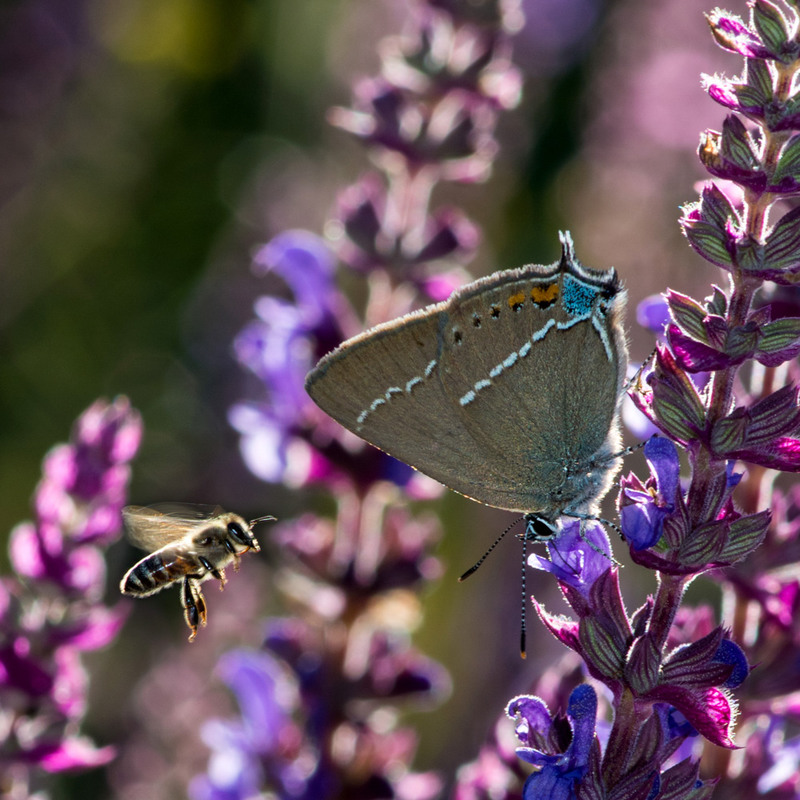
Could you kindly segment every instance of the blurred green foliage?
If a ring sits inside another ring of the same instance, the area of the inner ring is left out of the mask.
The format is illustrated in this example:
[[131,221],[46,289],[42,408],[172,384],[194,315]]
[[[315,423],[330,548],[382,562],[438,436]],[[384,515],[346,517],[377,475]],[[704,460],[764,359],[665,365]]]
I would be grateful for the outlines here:
[[[56,86],[37,113],[15,119],[24,146],[19,181],[9,188],[0,211],[0,255],[4,287],[0,311],[0,519],[4,532],[26,515],[44,451],[65,438],[74,417],[97,396],[126,393],[143,413],[147,432],[134,494],[146,495],[156,483],[162,492],[192,499],[203,491],[203,476],[192,465],[211,463],[215,447],[235,448],[235,438],[224,429],[225,391],[213,391],[223,372],[192,356],[186,328],[187,307],[219,244],[235,224],[236,205],[251,173],[283,137],[312,146],[324,122],[325,34],[339,4],[330,0],[247,2],[243,0],[156,0],[133,3],[73,3],[62,75],[43,74],[49,67],[33,40],[31,61],[19,67],[18,83],[36,85],[35,70]],[[249,302],[235,319],[208,319],[202,324],[228,339],[219,351],[227,355],[232,335],[249,314]],[[238,271],[245,277],[249,266],[248,245],[264,234],[250,230],[240,238]],[[5,12],[13,24],[26,12],[25,2]],[[220,301],[220,317],[231,311]],[[0,159],[12,161],[13,150]]]

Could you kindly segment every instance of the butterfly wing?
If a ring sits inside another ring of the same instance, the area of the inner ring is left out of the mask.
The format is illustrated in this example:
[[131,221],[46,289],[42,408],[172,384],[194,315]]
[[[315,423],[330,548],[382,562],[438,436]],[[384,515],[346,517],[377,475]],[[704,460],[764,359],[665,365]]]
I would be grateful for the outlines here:
[[[460,407],[462,423],[475,441],[475,475],[480,475],[480,463],[487,458],[504,471],[502,483],[484,486],[484,502],[504,508],[552,513],[592,500],[592,482],[586,483],[579,474],[594,459],[618,448],[617,408],[625,367],[624,340],[614,342],[612,320],[600,308],[590,283],[584,287],[590,300],[577,308],[561,302],[572,278],[569,272],[532,266],[493,277],[488,282],[459,297],[447,329],[462,332],[461,338],[445,335],[442,366],[453,405]],[[618,316],[623,299],[615,294],[614,314]],[[469,324],[480,318],[480,328]]]
[[447,311],[440,305],[407,315],[398,322],[381,325],[349,341],[325,357],[309,375],[306,382],[306,390],[318,405],[342,425],[382,450],[458,491],[452,468],[474,450],[472,435],[461,424],[443,385],[440,370],[441,345],[440,327],[446,321]]
[[535,265],[495,274],[463,287],[444,302],[375,328],[350,340],[321,360],[307,378],[306,390],[319,406],[347,428],[378,447],[459,492],[488,505],[519,511],[558,511],[577,502],[591,502],[593,490],[569,478],[569,465],[588,463],[595,454],[611,450],[617,440],[617,406],[626,365],[625,344],[619,320],[625,300],[614,273],[589,270],[566,258],[549,268]]

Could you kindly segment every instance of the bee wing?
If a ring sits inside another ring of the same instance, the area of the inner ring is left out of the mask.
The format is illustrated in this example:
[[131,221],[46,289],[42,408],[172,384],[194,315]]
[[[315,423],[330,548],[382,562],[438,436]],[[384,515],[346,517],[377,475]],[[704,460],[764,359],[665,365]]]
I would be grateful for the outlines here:
[[196,506],[177,504],[160,504],[152,507],[128,506],[122,509],[123,520],[129,540],[136,546],[145,550],[155,550],[182,538],[204,521],[223,513],[222,508],[209,506]]
[[167,502],[149,505],[145,510],[151,510],[165,516],[175,519],[198,522],[207,520],[225,513],[225,510],[218,505],[211,505],[175,502]]

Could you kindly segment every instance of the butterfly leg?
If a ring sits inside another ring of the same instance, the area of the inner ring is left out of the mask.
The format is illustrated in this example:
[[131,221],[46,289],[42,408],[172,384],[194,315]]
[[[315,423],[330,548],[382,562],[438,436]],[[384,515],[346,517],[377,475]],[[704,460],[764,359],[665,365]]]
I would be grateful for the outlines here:
[[189,638],[190,643],[194,640],[196,636],[198,627],[207,625],[207,610],[204,598],[198,582],[194,579],[190,577],[184,578],[181,597],[186,622],[191,631]]

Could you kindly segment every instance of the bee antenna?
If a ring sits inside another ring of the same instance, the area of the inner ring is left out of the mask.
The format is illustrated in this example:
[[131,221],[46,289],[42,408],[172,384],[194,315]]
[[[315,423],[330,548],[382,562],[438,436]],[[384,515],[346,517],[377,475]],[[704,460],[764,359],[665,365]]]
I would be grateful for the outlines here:
[[251,520],[248,525],[251,527],[258,523],[268,521],[276,521],[277,518],[271,515],[267,515]]

